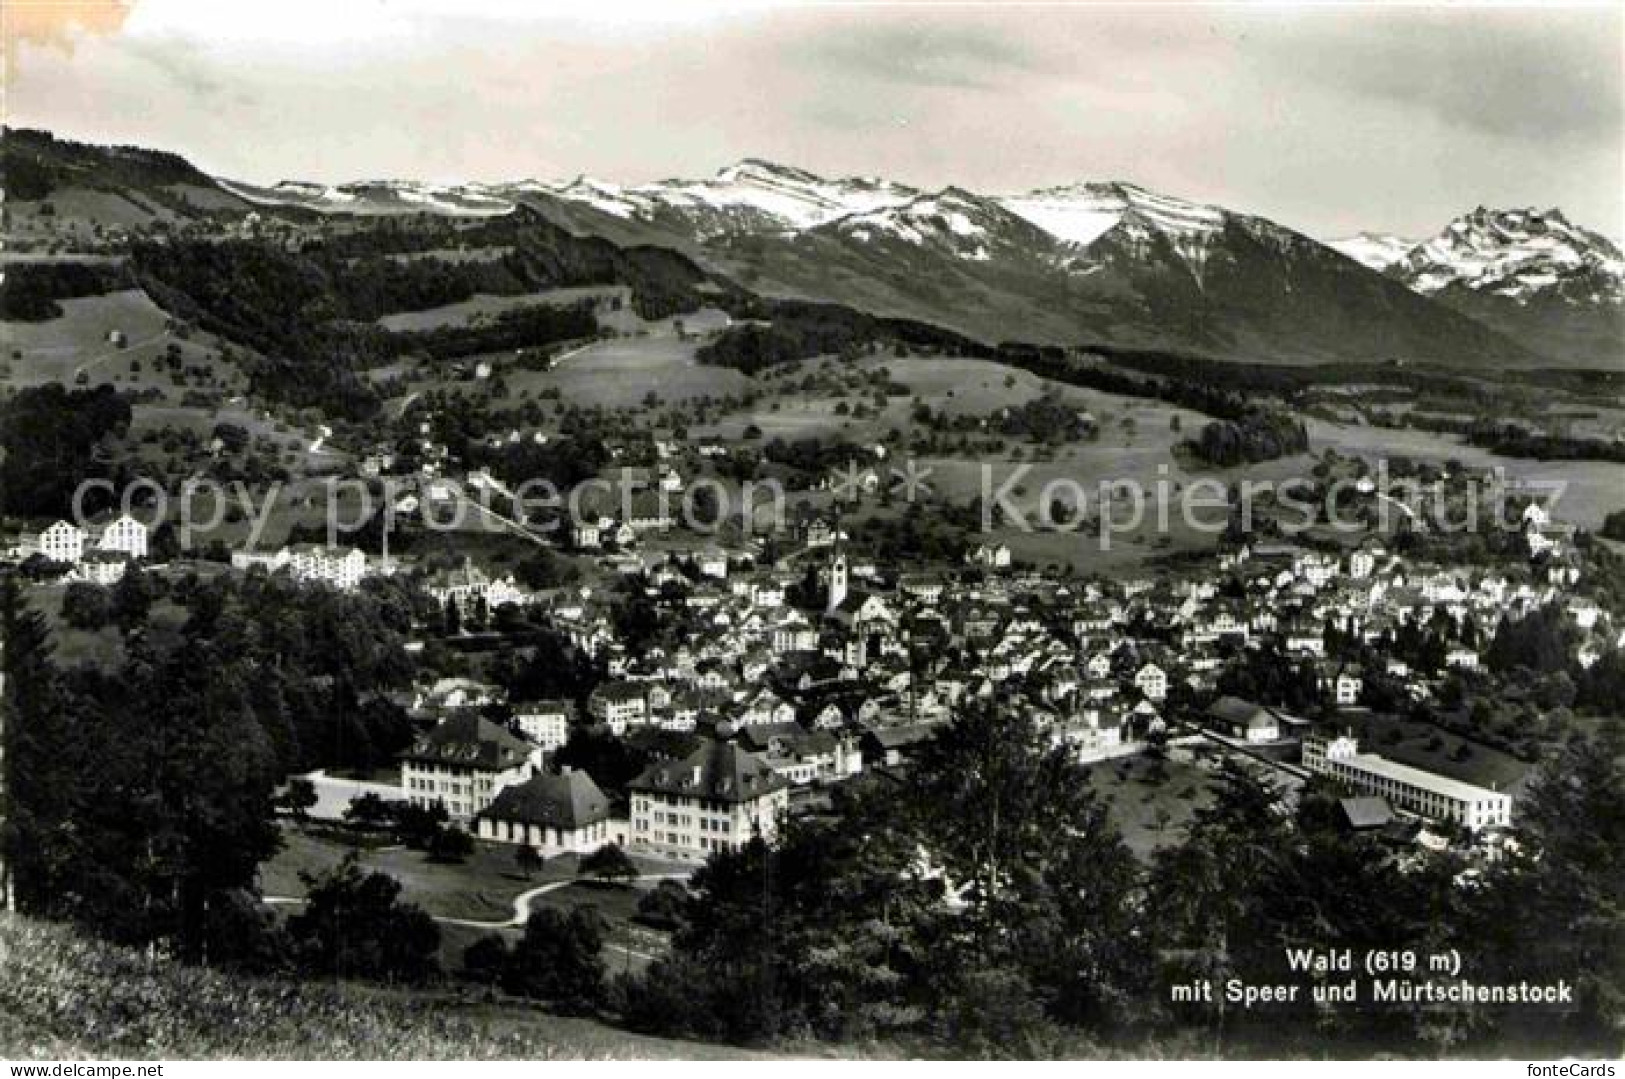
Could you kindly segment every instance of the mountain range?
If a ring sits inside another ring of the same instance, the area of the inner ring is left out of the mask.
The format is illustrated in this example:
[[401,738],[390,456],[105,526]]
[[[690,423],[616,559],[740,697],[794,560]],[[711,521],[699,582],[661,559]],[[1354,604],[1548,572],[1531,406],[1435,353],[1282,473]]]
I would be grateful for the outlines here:
[[58,209],[119,197],[159,215],[248,211],[368,215],[423,213],[475,218],[530,208],[558,226],[619,244],[671,248],[760,295],[835,301],[877,314],[925,320],[982,340],[1150,347],[1267,363],[1399,362],[1491,367],[1625,367],[1625,265],[1616,246],[1600,234],[1571,224],[1557,211],[1475,209],[1419,243],[1375,233],[1325,243],[1262,217],[1164,195],[1126,182],[1085,182],[1013,195],[986,195],[955,186],[932,191],[877,177],[832,178],[758,159],[745,159],[708,177],[626,186],[593,179],[450,184],[381,180],[331,185],[292,181],[266,186],[206,177],[173,155],[115,147],[99,171],[80,146],[33,132],[6,132],[8,175],[21,155],[29,194],[39,196],[42,176]]
[[1526,343],[1537,352],[1557,359],[1569,354],[1617,355],[1625,341],[1625,260],[1618,246],[1597,232],[1572,224],[1559,209],[1492,210],[1480,207],[1455,219],[1434,236],[1420,242],[1370,233],[1331,243],[1334,248],[1417,291]]

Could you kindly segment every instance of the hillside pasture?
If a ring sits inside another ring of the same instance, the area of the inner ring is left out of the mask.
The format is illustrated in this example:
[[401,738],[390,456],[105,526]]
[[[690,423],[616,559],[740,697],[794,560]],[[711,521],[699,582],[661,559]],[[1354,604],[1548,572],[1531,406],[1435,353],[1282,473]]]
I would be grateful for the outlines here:
[[639,405],[651,392],[667,402],[745,394],[755,385],[749,377],[731,369],[701,365],[695,358],[696,344],[673,336],[652,336],[617,339],[593,344],[563,356],[550,372],[512,371],[505,376],[512,394],[529,390],[536,394],[556,388],[563,400],[582,405],[616,408]]
[[618,290],[583,286],[514,295],[477,294],[467,300],[416,311],[399,312],[379,317],[377,324],[392,332],[418,332],[451,326],[461,326],[492,321],[501,313],[537,306],[564,306],[585,300],[604,301]]
[[1400,457],[1437,462],[1454,460],[1473,468],[1503,468],[1508,479],[1540,484],[1560,484],[1562,493],[1553,511],[1557,518],[1588,529],[1597,529],[1608,513],[1625,507],[1625,463],[1596,461],[1547,461],[1501,456],[1465,443],[1458,436],[1430,431],[1338,424],[1314,418],[1307,419],[1311,450],[1315,455],[1329,448],[1375,461]]

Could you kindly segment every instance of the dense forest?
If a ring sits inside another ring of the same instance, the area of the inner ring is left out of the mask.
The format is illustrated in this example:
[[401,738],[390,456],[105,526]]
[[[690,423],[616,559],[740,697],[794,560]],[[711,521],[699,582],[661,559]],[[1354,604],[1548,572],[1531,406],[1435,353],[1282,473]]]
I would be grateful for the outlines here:
[[19,321],[43,321],[58,317],[64,312],[59,300],[102,294],[134,286],[127,272],[118,264],[83,262],[22,262],[8,265],[0,282],[0,320]]
[[403,347],[425,353],[438,360],[488,353],[538,347],[565,341],[591,337],[600,330],[589,301],[565,305],[544,304],[501,312],[487,323],[445,326],[409,334],[396,334]]
[[[121,479],[119,457],[108,449],[110,442],[126,436],[132,419],[131,402],[109,386],[72,390],[55,383],[21,390],[0,404],[0,513],[8,517],[72,518],[74,493],[86,480],[101,479],[117,482]],[[90,514],[105,508],[95,497],[87,497],[83,509]]]
[[[81,923],[122,942],[172,941],[194,959],[229,943],[243,928],[229,920],[254,882],[257,865],[277,848],[271,801],[273,790],[287,772],[317,766],[370,767],[390,760],[412,737],[406,715],[381,692],[404,684],[411,670],[401,642],[409,621],[403,599],[385,590],[349,595],[258,576],[239,583],[184,580],[173,583],[133,570],[112,590],[109,614],[123,640],[123,659],[116,668],[57,667],[45,619],[26,606],[13,580],[0,593],[0,627],[5,635],[7,791],[10,801],[3,840],[24,911]],[[181,609],[185,617],[177,631],[158,632],[147,616],[160,604]]]
[[1256,462],[1307,452],[1309,441],[1304,421],[1289,413],[1261,408],[1246,410],[1239,420],[1216,420],[1205,425],[1196,439],[1184,444],[1199,458],[1209,464],[1220,467]]
[[731,368],[753,375],[772,367],[823,355],[839,354],[875,341],[884,331],[877,320],[837,305],[783,302],[775,306],[769,322],[747,321],[731,326],[716,339],[697,350],[696,357],[700,363]]

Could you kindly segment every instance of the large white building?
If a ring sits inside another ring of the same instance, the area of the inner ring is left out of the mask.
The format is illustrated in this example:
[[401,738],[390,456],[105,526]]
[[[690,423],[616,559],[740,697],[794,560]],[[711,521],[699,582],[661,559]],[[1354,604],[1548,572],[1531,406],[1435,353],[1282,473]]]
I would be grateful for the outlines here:
[[495,580],[474,564],[471,558],[466,558],[461,567],[439,572],[431,576],[425,586],[428,593],[439,604],[455,603],[460,613],[466,616],[480,603],[489,611],[508,604],[522,604],[528,597],[511,575]]
[[121,553],[133,559],[145,558],[148,553],[148,527],[129,515],[124,513],[101,529],[96,546],[100,551]]
[[299,544],[287,549],[287,565],[291,574],[298,580],[326,583],[340,590],[352,590],[359,585],[366,572],[366,555],[357,548],[344,549],[325,545]]
[[83,530],[67,521],[57,521],[42,531],[38,539],[38,552],[52,562],[76,565],[82,559],[86,537]]
[[357,548],[346,549],[315,544],[295,544],[271,553],[237,551],[232,554],[232,566],[243,571],[261,565],[271,572],[286,569],[295,580],[324,583],[343,591],[354,590],[368,573],[367,555]]
[[1512,796],[1402,764],[1371,753],[1360,753],[1357,739],[1347,735],[1338,737],[1312,736],[1304,741],[1303,765],[1312,772],[1327,776],[1366,794],[1381,796],[1395,806],[1431,819],[1455,823],[1473,831],[1510,824]]
[[464,822],[488,807],[502,789],[524,781],[541,762],[541,752],[505,729],[471,712],[464,712],[445,719],[429,733],[419,738],[402,757],[402,787],[409,801],[424,808],[443,803],[452,819]]
[[653,765],[627,785],[631,795],[631,827],[629,842],[633,850],[688,861],[702,861],[715,851],[737,848],[758,834],[767,840],[775,835],[779,816],[788,809],[789,782],[759,757],[734,744],[709,740],[683,761],[667,761]]

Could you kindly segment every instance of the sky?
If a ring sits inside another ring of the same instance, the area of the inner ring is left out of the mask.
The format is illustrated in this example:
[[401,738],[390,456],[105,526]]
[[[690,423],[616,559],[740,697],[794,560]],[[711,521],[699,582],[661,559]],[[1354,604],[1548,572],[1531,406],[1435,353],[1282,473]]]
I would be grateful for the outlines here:
[[175,149],[215,175],[252,181],[399,178],[450,180],[566,179],[582,173],[622,183],[708,175],[743,157],[762,157],[829,175],[881,175],[931,189],[953,183],[991,195],[1086,180],[1126,179],[1171,194],[1259,214],[1325,238],[1367,229],[1421,238],[1474,206],[1560,208],[1574,221],[1617,237],[1625,232],[1625,5],[1543,8],[1351,4],[1275,6],[1173,4],[812,4],[507,0],[4,0],[5,122],[77,138]]

